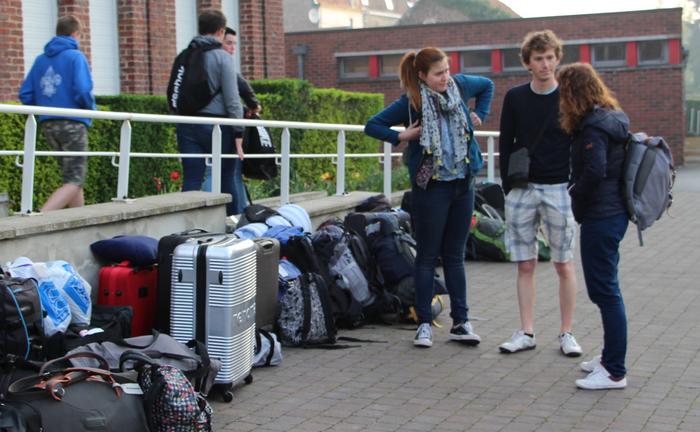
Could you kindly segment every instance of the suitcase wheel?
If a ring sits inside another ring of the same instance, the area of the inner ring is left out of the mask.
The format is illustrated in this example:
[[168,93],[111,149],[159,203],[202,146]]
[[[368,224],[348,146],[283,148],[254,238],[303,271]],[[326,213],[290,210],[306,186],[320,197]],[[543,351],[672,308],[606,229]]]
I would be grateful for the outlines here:
[[233,392],[231,391],[226,391],[222,393],[222,398],[224,402],[229,403],[233,400]]
[[244,379],[244,383],[247,384],[251,384],[253,381],[253,376],[254,375],[250,374]]

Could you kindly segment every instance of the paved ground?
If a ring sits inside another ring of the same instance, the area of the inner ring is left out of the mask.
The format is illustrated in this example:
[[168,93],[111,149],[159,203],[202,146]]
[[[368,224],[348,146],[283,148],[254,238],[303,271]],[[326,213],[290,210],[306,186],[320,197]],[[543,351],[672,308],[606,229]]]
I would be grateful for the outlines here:
[[[433,349],[423,350],[412,347],[413,331],[405,330],[406,326],[367,328],[342,334],[389,341],[383,344],[363,344],[358,348],[342,350],[284,349],[284,362],[278,367],[254,370],[254,383],[238,389],[232,404],[214,402],[216,430],[245,431],[593,431],[700,431],[700,216],[700,166],[680,171],[676,199],[670,213],[645,233],[646,246],[640,248],[632,225],[622,247],[621,280],[629,318],[628,389],[596,392],[576,390],[574,380],[585,375],[577,369],[579,360],[563,357],[558,350],[557,336],[559,319],[557,288],[551,264],[538,268],[538,303],[536,309],[537,350],[507,356],[499,353],[497,347],[519,324],[514,286],[515,268],[512,264],[468,263],[469,299],[474,326],[484,341],[475,349],[447,342],[447,314],[441,317],[446,326],[436,330]],[[587,298],[579,267],[579,292],[575,331],[587,358],[601,351],[602,334],[599,313]]]

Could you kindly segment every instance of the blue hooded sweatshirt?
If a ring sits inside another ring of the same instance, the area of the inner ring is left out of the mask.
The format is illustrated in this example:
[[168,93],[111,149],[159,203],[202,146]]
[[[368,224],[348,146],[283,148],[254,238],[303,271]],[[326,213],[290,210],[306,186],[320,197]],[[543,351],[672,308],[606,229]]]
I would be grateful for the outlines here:
[[[87,59],[78,49],[78,41],[70,36],[55,36],[45,45],[44,54],[37,57],[19,92],[19,98],[23,104],[50,107],[96,110],[95,99],[92,93],[93,83]],[[48,116],[39,116],[39,122],[51,119],[67,119],[81,122],[90,127],[91,119],[85,118]]]

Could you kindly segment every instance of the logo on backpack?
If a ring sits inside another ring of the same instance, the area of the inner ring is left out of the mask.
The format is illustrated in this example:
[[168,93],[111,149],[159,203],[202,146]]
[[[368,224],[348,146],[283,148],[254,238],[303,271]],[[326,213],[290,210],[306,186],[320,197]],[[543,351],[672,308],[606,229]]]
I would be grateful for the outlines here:
[[672,155],[669,146],[662,137],[650,137],[643,133],[630,134],[625,147],[625,159],[623,171],[623,193],[628,214],[630,221],[636,224],[640,246],[643,246],[642,231],[651,226],[656,220],[660,219],[663,214],[672,204],[672,189],[675,179],[675,172]]
[[167,90],[167,99],[169,108],[172,113],[183,115],[192,115],[208,105],[211,101],[220,91],[220,88],[214,92],[210,89],[204,58],[206,52],[213,49],[221,48],[221,43],[202,45],[196,41],[192,41],[187,48],[176,57],[172,68]]

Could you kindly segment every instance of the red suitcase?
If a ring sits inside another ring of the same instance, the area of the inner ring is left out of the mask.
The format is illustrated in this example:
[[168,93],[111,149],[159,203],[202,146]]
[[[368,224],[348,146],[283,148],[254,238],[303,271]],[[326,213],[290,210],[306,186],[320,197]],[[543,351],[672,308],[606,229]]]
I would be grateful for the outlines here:
[[132,306],[133,314],[131,332],[132,336],[146,335],[151,334],[155,323],[157,276],[157,266],[131,267],[128,260],[116,265],[102,267],[99,272],[99,292],[97,302],[102,305],[123,306]]

